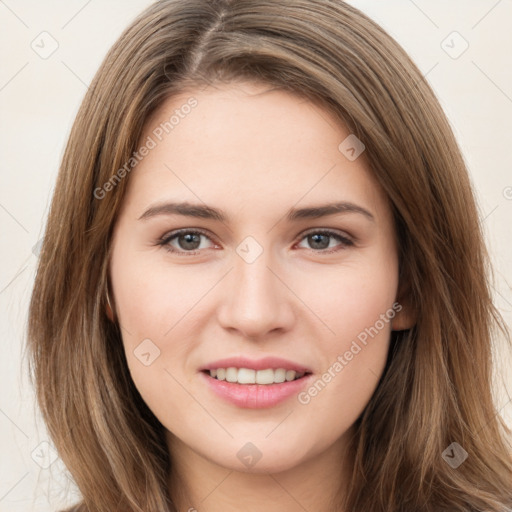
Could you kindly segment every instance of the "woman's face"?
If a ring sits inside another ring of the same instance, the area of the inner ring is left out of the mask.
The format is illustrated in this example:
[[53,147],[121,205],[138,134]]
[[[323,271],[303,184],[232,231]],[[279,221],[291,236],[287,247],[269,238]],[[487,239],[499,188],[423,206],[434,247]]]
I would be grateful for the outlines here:
[[[169,447],[180,446],[215,464],[240,471],[282,471],[343,447],[354,423],[372,396],[385,365],[391,329],[407,328],[406,310],[397,301],[398,275],[397,248],[391,212],[384,195],[368,170],[363,145],[326,111],[295,95],[254,84],[229,84],[195,91],[170,98],[152,117],[139,143],[138,164],[130,173],[128,191],[115,229],[110,270],[115,306],[131,376],[143,399],[168,431]],[[227,380],[217,380],[208,370]]]

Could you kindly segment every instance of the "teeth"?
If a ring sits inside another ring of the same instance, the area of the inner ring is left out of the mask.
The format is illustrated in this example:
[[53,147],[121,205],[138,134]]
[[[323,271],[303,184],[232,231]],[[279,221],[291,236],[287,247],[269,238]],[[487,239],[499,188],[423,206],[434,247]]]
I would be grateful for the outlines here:
[[243,384],[258,384],[267,385],[277,383],[282,383],[286,381],[292,381],[304,376],[304,372],[297,372],[293,370],[286,370],[282,368],[276,369],[255,370],[253,369],[229,367],[230,368],[220,368],[209,371],[210,375],[218,380],[226,380],[227,382]]
[[234,383],[235,382],[237,382],[237,373],[238,373],[236,368],[231,367],[226,369],[226,373],[225,377],[226,381]]

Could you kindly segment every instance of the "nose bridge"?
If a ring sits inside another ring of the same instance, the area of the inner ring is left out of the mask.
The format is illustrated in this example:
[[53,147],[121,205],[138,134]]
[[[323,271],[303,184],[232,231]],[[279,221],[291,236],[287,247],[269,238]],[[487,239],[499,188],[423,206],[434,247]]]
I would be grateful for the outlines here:
[[229,288],[226,292],[219,315],[219,319],[225,328],[235,328],[248,337],[256,337],[261,336],[274,329],[288,327],[292,318],[289,301],[286,295],[286,289],[271,269],[273,265],[270,249],[267,251],[250,236],[237,247],[233,262],[234,267],[229,281]]

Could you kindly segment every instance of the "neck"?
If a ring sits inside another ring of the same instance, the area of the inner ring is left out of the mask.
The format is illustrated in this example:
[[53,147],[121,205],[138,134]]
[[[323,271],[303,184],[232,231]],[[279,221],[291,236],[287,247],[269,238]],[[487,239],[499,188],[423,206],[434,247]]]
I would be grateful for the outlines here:
[[297,512],[307,510],[318,512],[343,512],[340,503],[348,483],[353,465],[353,461],[347,438],[353,433],[349,432],[324,451],[285,470],[275,471],[257,470],[257,464],[247,472],[220,465],[200,455],[171,434],[167,434],[172,464],[172,471],[170,477],[170,495],[179,512],[238,512],[243,509],[253,512]]

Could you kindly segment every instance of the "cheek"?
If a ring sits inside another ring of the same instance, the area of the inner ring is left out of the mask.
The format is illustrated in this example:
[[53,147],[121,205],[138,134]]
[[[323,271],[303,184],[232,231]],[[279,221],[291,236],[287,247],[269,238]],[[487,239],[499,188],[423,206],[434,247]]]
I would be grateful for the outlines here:
[[327,346],[339,346],[356,337],[367,328],[373,326],[395,301],[398,279],[398,270],[395,262],[391,260],[388,264],[377,264],[373,263],[343,266],[315,274],[314,278],[310,276],[303,280],[303,287],[299,293],[304,302],[323,322],[327,328],[324,340],[333,340]]
[[[318,351],[323,362],[322,372],[312,384],[298,399],[301,404],[328,411],[333,418],[341,418],[347,421],[347,428],[361,413],[373,394],[384,369],[388,353],[391,330],[391,322],[397,311],[394,307],[398,280],[398,272],[397,263],[390,252],[386,257],[377,258],[360,266],[355,264],[332,272],[318,280],[313,294],[310,289],[308,297],[312,308],[329,328],[324,336],[319,337]],[[333,429],[340,429],[338,419],[333,424]]]
[[126,251],[126,257],[113,257],[111,274],[118,318],[128,337],[152,337],[156,339],[163,340],[171,336],[173,331],[187,315],[204,293],[208,290],[209,280],[202,277],[199,272],[186,272],[186,267],[177,265],[172,266],[160,263],[160,259],[149,253],[132,251]]
[[340,344],[340,349],[333,353],[325,369],[298,398],[300,403],[307,409],[318,411],[326,416],[322,423],[329,426],[325,435],[335,438],[350,427],[354,423],[364,410],[375,391],[385,366],[389,347],[389,330],[386,328],[371,336],[363,343],[357,339],[346,341]]
[[135,384],[145,401],[151,408],[186,398],[181,396],[182,389],[177,381],[187,386],[186,379],[192,377],[180,367],[187,361],[189,353],[197,346],[199,338],[193,328],[199,325],[203,304],[200,300],[214,284],[212,275],[207,276],[200,272],[186,272],[185,267],[154,264],[154,259],[147,254],[128,250],[122,251],[120,245],[113,255],[111,268],[112,286],[115,298],[116,315],[121,328],[122,339],[130,373]]
[[188,319],[187,311],[197,299],[192,300],[193,293],[186,287],[180,285],[178,290],[175,283],[181,283],[178,276],[173,276],[173,280],[157,267],[145,267],[142,262],[136,263],[128,259],[113,265],[112,282],[116,300],[116,309],[129,371],[132,379],[143,400],[161,422],[165,422],[167,410],[187,411],[189,399],[183,389],[188,387],[183,373],[176,371],[177,361],[182,363],[190,349],[190,335],[183,328]]

